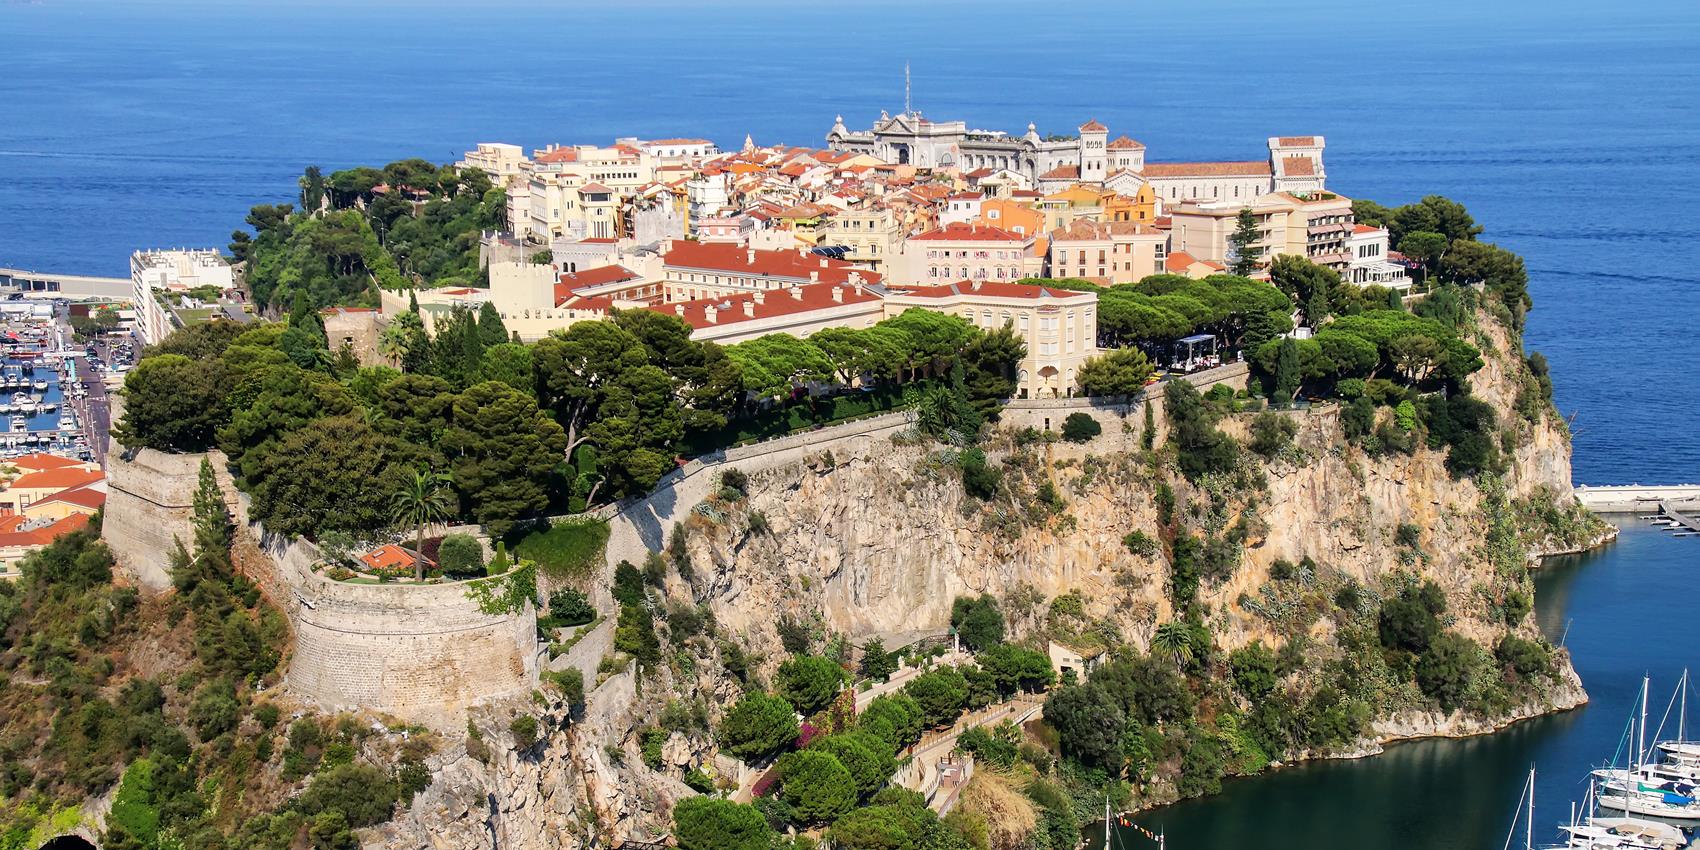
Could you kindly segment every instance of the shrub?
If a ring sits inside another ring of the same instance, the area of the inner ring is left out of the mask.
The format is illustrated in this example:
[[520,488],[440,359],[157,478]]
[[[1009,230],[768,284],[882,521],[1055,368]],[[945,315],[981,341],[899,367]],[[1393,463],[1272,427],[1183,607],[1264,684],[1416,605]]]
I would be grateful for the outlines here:
[[748,475],[737,468],[729,468],[722,472],[720,479],[722,489],[734,491],[738,499],[748,494]]
[[1446,611],[1445,594],[1433,582],[1425,581],[1420,587],[1408,587],[1395,597],[1383,603],[1378,625],[1378,631],[1381,642],[1386,647],[1419,654],[1427,650],[1431,642],[1441,631],[1439,615]]
[[976,448],[968,448],[959,453],[957,461],[961,471],[964,489],[967,494],[983,501],[989,501],[995,497],[1002,480],[1002,473],[988,466],[983,452]]
[[1473,679],[1477,646],[1472,641],[1454,633],[1446,632],[1435,637],[1425,652],[1419,657],[1416,669],[1417,683],[1424,693],[1437,701],[1443,710],[1450,711],[1462,706]]
[[544,680],[550,684],[560,693],[567,704],[570,712],[575,714],[583,708],[585,696],[583,672],[575,667],[559,671],[549,671],[544,674]]
[[1550,671],[1550,654],[1546,647],[1535,641],[1526,640],[1507,633],[1497,644],[1494,651],[1496,661],[1505,669],[1523,679],[1547,675]]
[[1298,429],[1297,423],[1290,417],[1271,411],[1265,411],[1255,418],[1251,427],[1252,439],[1250,447],[1254,452],[1266,458],[1272,458],[1291,445]]
[[1157,553],[1159,544],[1156,539],[1140,530],[1134,530],[1125,535],[1122,542],[1129,553],[1136,557],[1149,557]]
[[516,747],[520,749],[525,749],[537,742],[539,733],[539,725],[537,719],[530,715],[519,715],[512,719],[509,725],[509,731],[513,735]]
[[581,625],[591,622],[595,617],[595,611],[585,594],[577,590],[569,588],[557,591],[549,596],[548,617],[552,625],[563,627]]
[[1070,414],[1065,418],[1062,429],[1062,437],[1070,442],[1085,443],[1100,435],[1102,431],[1102,427],[1095,418],[1084,412],[1075,412]]
[[780,616],[776,622],[775,628],[782,645],[787,652],[795,655],[807,653],[812,644],[812,634],[808,624],[788,614]]
[[467,534],[451,534],[442,538],[438,552],[438,563],[445,577],[456,579],[473,578],[483,576],[485,565],[481,546],[475,538]]

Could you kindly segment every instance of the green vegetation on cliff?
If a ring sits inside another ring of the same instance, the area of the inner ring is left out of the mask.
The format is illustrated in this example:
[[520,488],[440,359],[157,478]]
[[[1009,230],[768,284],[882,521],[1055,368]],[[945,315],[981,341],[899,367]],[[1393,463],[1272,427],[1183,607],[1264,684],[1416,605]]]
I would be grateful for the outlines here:
[[388,820],[397,801],[422,788],[427,780],[421,761],[431,746],[425,737],[397,747],[364,724],[303,716],[282,730],[280,706],[258,695],[278,683],[287,632],[282,616],[231,566],[229,521],[209,467],[204,464],[194,504],[194,555],[180,548],[172,563],[173,594],[151,600],[114,581],[112,556],[99,538],[100,523],[65,536],[25,559],[18,583],[0,585],[0,844],[6,850],[34,850],[44,839],[77,825],[76,806],[119,786],[101,845],[114,850],[234,850],[238,848],[353,850],[352,829]]

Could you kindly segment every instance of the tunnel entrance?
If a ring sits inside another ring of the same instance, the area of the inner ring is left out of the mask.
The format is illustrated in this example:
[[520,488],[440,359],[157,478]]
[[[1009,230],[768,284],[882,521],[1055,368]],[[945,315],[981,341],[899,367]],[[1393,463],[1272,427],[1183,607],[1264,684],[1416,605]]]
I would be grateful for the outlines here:
[[63,835],[51,839],[41,846],[40,850],[99,850],[90,842],[79,835]]

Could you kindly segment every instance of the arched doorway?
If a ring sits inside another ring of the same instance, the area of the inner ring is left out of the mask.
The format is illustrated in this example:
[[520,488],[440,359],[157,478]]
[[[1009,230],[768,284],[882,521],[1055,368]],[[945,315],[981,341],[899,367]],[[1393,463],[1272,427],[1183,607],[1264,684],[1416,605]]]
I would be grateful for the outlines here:
[[59,836],[51,839],[41,846],[40,850],[99,850],[91,842],[79,835],[69,834]]

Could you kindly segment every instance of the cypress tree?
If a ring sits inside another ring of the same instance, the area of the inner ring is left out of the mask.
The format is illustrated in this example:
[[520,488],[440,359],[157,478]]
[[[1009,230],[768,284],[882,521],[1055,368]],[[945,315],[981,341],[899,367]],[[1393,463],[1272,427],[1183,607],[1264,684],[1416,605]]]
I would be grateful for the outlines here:
[[1228,237],[1232,256],[1231,272],[1237,275],[1248,275],[1257,269],[1263,250],[1256,244],[1262,237],[1255,217],[1249,208],[1243,208],[1238,215],[1236,230]]

